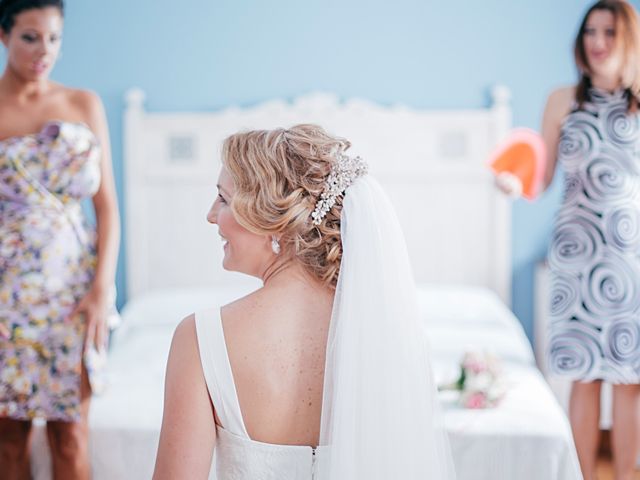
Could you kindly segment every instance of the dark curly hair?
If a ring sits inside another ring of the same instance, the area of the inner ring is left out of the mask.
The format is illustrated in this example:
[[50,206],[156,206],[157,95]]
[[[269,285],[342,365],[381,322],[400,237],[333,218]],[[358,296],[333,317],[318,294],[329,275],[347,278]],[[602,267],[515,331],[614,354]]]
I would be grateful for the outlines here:
[[50,7],[54,7],[58,8],[61,14],[64,14],[64,0],[0,0],[0,27],[5,33],[9,33],[13,27],[15,22],[15,17],[23,11],[34,9],[40,9]]

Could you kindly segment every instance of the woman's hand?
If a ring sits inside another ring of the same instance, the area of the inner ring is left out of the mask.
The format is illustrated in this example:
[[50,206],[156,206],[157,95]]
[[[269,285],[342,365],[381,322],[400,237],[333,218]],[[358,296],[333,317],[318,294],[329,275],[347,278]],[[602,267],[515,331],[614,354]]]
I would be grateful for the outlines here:
[[10,331],[4,324],[0,323],[0,338],[8,339],[11,337],[11,333]]
[[514,198],[522,196],[523,186],[522,182],[520,178],[511,173],[507,172],[501,172],[495,176],[495,183],[498,188],[504,193],[509,196]]
[[94,344],[97,351],[103,351],[106,347],[108,324],[107,326],[108,300],[108,290],[93,286],[81,300],[68,318],[71,318],[77,315],[82,315],[84,319],[86,328],[84,349],[85,351]]

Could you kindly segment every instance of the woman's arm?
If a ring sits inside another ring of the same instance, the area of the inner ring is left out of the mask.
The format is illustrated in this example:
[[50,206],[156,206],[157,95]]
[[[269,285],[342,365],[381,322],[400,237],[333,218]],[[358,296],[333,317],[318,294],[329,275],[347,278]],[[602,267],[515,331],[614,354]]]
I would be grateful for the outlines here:
[[160,438],[153,480],[207,479],[210,471],[216,435],[213,407],[210,400],[200,361],[194,317],[190,316],[184,319],[177,328],[174,335],[168,361],[165,384],[164,412]]
[[101,176],[100,186],[93,198],[97,227],[97,263],[94,278],[90,289],[87,294],[78,305],[74,313],[84,313],[87,325],[86,340],[86,345],[95,344],[96,348],[101,349],[106,346],[107,328],[106,322],[108,305],[115,281],[115,275],[120,237],[120,222],[112,164],[108,128],[103,106],[98,96],[91,92],[85,91],[74,91],[73,103],[81,110],[87,124],[97,137],[101,146],[100,170]]
[[547,156],[546,168],[544,176],[543,191],[546,191],[552,182],[555,174],[557,161],[557,152],[562,124],[563,120],[569,113],[575,97],[575,87],[565,87],[553,91],[549,96],[543,113],[542,128],[541,133],[545,144]]
[[[557,152],[563,120],[569,113],[575,97],[575,87],[566,87],[555,90],[551,93],[547,100],[543,115],[541,134],[545,145],[546,157],[546,166],[541,193],[547,190],[555,175],[557,159]],[[522,180],[510,172],[502,172],[496,175],[495,181],[498,188],[508,195],[518,197],[522,194],[523,189]]]
[[100,166],[101,180],[99,189],[92,198],[96,214],[98,239],[97,243],[98,259],[93,285],[102,289],[112,289],[115,279],[115,275],[120,236],[120,220],[113,172],[108,128],[103,106],[99,98],[88,92],[88,124],[97,136],[101,145],[101,155]]

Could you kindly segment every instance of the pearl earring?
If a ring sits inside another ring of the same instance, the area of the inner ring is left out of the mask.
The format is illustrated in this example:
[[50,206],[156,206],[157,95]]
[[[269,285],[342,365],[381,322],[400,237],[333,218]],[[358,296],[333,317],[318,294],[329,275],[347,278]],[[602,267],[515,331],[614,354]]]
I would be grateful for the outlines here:
[[273,253],[277,255],[279,254],[281,250],[280,245],[276,236],[274,234],[272,237],[271,246]]

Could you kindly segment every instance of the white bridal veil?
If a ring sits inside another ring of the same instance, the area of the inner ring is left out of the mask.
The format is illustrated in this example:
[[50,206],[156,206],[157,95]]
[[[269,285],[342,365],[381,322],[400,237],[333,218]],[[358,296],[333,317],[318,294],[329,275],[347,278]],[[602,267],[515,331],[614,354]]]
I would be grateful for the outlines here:
[[443,427],[426,343],[418,312],[414,281],[402,232],[393,208],[382,188],[369,174],[354,181],[345,193],[341,221],[343,255],[328,340],[320,442],[330,446],[330,456],[321,473],[321,478],[335,480],[367,479],[450,480],[455,478],[447,437]]

